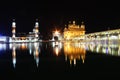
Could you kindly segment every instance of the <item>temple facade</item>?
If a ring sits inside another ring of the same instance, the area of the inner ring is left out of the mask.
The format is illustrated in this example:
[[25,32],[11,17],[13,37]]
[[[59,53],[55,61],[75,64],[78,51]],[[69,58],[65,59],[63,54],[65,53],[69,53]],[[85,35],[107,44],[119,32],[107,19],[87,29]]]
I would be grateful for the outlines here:
[[67,27],[64,28],[63,37],[64,35],[64,40],[74,41],[78,40],[81,41],[79,40],[84,40],[85,36],[85,26],[83,21],[82,24],[80,26],[75,23],[75,21],[72,22],[74,23],[69,23]]
[[39,33],[40,35],[39,29],[39,25],[38,20],[36,20],[35,25],[34,29],[33,27],[33,32],[29,32],[29,34],[23,33],[19,33],[19,37],[17,34],[16,36],[16,24],[15,20],[13,20],[12,25],[12,37],[9,37],[9,42],[34,42],[39,41]]

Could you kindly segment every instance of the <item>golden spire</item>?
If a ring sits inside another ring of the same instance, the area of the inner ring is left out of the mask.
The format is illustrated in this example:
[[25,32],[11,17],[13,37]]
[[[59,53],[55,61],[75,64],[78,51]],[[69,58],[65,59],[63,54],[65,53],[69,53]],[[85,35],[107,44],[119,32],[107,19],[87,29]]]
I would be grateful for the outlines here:
[[84,25],[84,22],[82,20],[81,24]]
[[84,28],[85,30],[85,26],[83,20],[81,23],[81,28]]

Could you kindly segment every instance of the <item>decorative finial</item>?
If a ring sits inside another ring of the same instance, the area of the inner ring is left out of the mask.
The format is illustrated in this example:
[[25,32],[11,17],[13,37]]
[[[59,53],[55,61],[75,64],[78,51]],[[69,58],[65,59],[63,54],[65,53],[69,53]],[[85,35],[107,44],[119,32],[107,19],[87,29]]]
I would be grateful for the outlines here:
[[81,23],[84,24],[83,20]]
[[15,22],[15,19],[13,19],[13,22]]
[[75,21],[73,21],[73,24],[75,24]]
[[39,19],[36,19],[36,23],[38,20]]

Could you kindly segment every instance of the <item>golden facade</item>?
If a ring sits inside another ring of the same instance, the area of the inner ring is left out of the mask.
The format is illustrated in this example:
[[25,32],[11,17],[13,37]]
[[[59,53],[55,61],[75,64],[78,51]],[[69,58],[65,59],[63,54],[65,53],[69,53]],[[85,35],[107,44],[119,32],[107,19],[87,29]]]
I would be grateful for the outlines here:
[[68,24],[68,28],[65,27],[64,30],[64,40],[83,40],[84,39],[85,31],[85,26],[83,22],[82,22],[81,26],[75,24],[75,22],[74,20],[72,24],[70,24],[72,23]]

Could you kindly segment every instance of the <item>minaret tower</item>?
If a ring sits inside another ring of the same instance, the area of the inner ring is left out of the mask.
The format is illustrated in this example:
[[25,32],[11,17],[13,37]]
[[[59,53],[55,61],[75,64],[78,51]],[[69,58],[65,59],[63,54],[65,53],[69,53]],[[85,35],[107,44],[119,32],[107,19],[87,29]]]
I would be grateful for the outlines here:
[[12,26],[12,38],[13,38],[17,37],[15,36],[16,32],[16,26],[15,19],[13,19]]
[[35,37],[38,38],[39,36],[39,26],[38,19],[36,19],[35,28]]

